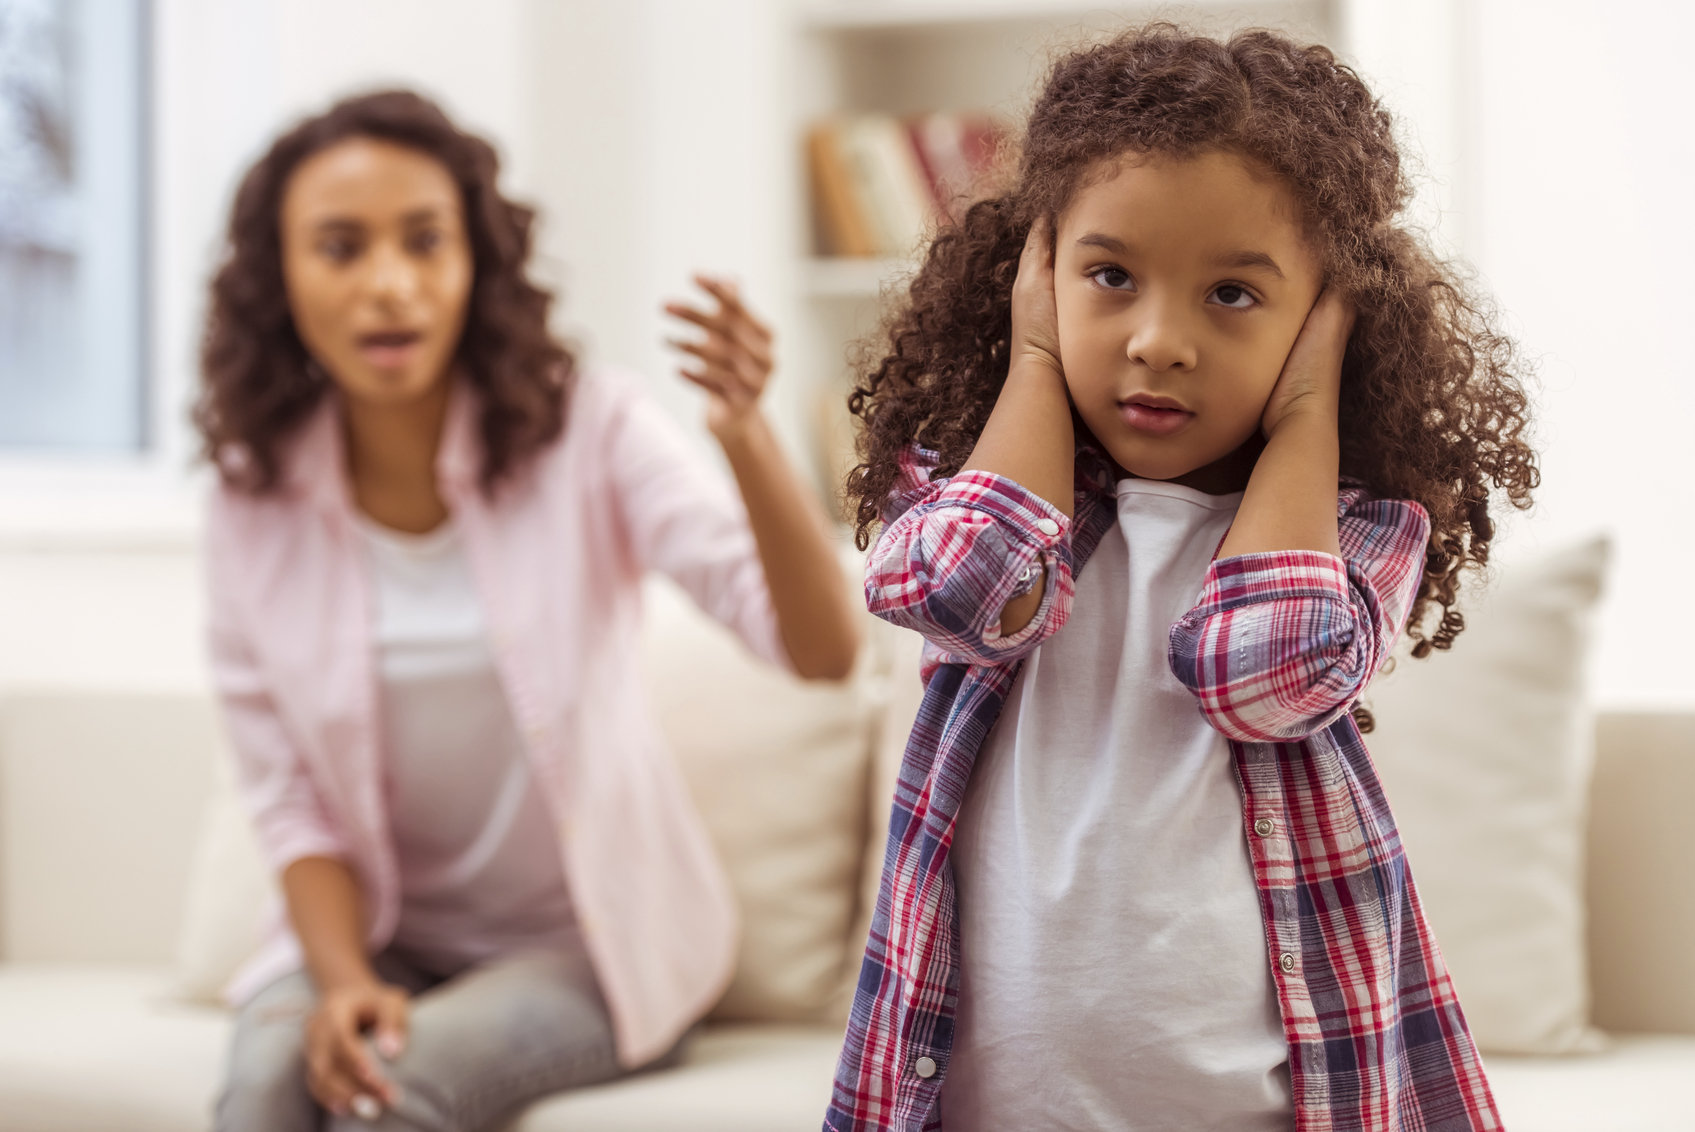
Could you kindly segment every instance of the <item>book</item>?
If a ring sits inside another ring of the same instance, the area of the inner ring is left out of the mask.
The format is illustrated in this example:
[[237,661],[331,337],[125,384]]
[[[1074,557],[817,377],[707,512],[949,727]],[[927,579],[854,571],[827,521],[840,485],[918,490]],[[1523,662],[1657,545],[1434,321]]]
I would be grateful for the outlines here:
[[808,160],[813,189],[813,205],[819,251],[831,256],[868,257],[879,253],[848,168],[841,137],[842,121],[833,119],[815,124],[808,134]]
[[1004,132],[989,115],[936,112],[904,120],[881,114],[838,115],[814,124],[807,136],[807,159],[811,180],[816,242],[820,252],[827,256],[904,258],[913,254],[938,225],[955,222],[982,191],[994,166]]

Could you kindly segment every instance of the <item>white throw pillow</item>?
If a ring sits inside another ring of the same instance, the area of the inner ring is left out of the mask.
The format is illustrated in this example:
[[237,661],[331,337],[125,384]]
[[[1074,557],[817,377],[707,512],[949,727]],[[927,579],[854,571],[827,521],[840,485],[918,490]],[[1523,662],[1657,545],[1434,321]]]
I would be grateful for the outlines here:
[[[808,684],[763,665],[668,581],[657,578],[647,584],[643,650],[647,681],[658,719],[724,862],[743,915],[738,973],[713,1017],[773,1021],[838,1021],[866,827],[866,785],[873,718],[865,677],[869,657],[854,679],[837,684]],[[240,964],[258,947],[272,887],[245,814],[224,771],[208,804],[178,949],[178,991],[190,1000],[215,1001]]]
[[802,682],[757,662],[726,629],[702,615],[670,583],[656,582],[648,587],[644,649],[648,683],[662,729],[696,800],[731,880],[743,917],[737,975],[712,1017],[725,1020],[842,1021],[839,992],[848,955],[866,825],[866,790],[873,716],[866,685],[869,649],[854,679],[838,684]]
[[240,966],[259,948],[268,908],[276,898],[277,885],[264,860],[248,816],[235,791],[233,768],[221,744],[215,762],[212,792],[206,803],[189,879],[183,922],[179,933],[176,960],[176,993],[191,1002],[220,1003],[223,990]]
[[1479,1047],[1492,1052],[1565,1053],[1591,1048],[1597,1038],[1590,1025],[1584,891],[1587,799],[1594,756],[1593,716],[1586,689],[1593,615],[1609,556],[1608,540],[1596,538],[1502,568],[1485,585],[1468,576],[1460,600],[1467,624],[1450,651],[1414,661],[1402,646],[1393,669],[1376,680],[1366,698],[1378,725],[1365,739],[1382,778],[1427,913]]

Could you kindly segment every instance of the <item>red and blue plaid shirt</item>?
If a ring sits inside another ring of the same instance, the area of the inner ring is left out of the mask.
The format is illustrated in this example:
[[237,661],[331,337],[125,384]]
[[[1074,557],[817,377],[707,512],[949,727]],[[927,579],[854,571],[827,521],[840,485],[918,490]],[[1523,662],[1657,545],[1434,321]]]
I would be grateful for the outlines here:
[[[1377,500],[1350,486],[1341,492],[1338,506],[1341,558],[1310,550],[1256,553],[1213,561],[1196,605],[1170,629],[1169,663],[1210,723],[1228,738],[1244,799],[1243,824],[1262,910],[1267,961],[1275,982],[1288,1045],[1297,1132],[1470,1132],[1503,1127],[1445,966],[1425,920],[1382,789],[1350,710],[1401,632],[1420,579],[1430,524],[1415,503]],[[1074,520],[1005,477],[973,471],[931,483],[932,458],[913,449],[869,565],[865,591],[872,612],[925,636],[925,692],[899,774],[876,909],[825,1125],[827,1132],[939,1130],[944,1120],[938,1100],[949,1063],[959,984],[959,940],[950,852],[956,819],[972,766],[1027,656],[1069,619],[1076,575],[1117,517],[1108,465],[1093,452],[1080,456]],[[1029,590],[1045,565],[1045,590],[1035,618],[1015,634],[1000,635],[999,613],[1009,599]]]

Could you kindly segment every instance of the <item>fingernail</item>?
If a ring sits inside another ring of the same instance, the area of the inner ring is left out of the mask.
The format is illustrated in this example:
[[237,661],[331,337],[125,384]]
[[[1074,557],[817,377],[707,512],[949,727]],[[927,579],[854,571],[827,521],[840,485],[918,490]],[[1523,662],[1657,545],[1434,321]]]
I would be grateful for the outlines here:
[[352,1113],[360,1119],[366,1121],[376,1121],[382,1114],[382,1107],[375,1097],[365,1094],[359,1094],[354,1097],[351,1103]]
[[386,1059],[392,1060],[402,1052],[403,1044],[399,1036],[392,1033],[384,1033],[378,1037],[376,1045],[379,1053]]

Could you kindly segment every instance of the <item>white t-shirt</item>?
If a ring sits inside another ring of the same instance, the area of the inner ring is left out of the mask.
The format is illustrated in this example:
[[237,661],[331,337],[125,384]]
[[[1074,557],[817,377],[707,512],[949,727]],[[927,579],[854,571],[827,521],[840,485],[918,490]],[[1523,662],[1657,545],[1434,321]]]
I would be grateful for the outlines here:
[[410,535],[362,519],[360,527],[374,584],[382,733],[391,830],[401,873],[401,912],[394,945],[444,974],[527,946],[582,949],[564,872],[561,846],[541,791],[537,789],[486,639],[485,624],[459,531],[451,520],[426,535]]
[[1070,622],[1029,657],[977,760],[961,809],[951,856],[958,894],[962,967],[956,1034],[941,1096],[943,1119],[951,1129],[1020,1131],[1031,1129],[1260,1132],[1294,1125],[1287,1052],[1243,823],[1243,803],[1228,746],[1167,666],[1168,629],[1198,598],[1208,565],[1241,500],[1160,482],[1126,478],[1117,487],[1118,522],[1080,573]]

